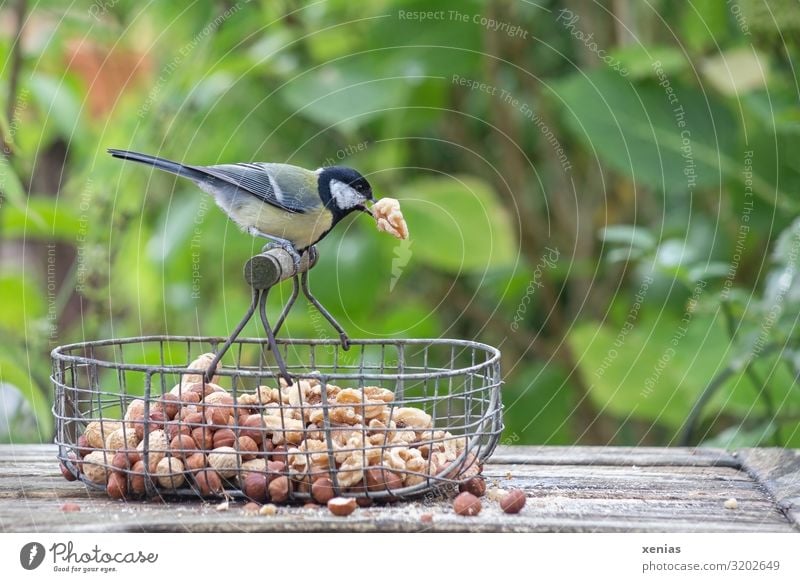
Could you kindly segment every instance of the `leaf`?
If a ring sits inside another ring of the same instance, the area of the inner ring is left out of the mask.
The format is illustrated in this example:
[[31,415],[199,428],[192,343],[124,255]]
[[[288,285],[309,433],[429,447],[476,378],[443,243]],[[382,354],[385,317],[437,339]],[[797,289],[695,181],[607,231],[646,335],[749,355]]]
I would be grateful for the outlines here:
[[19,362],[25,360],[15,360],[9,353],[0,353],[0,383],[7,383],[17,388],[29,404],[34,412],[38,428],[38,432],[42,442],[46,442],[51,438],[53,426],[50,400],[38,389],[29,373]]
[[567,125],[604,162],[614,169],[627,175],[637,182],[671,193],[686,192],[695,187],[718,187],[722,175],[739,177],[741,161],[733,158],[732,147],[736,141],[735,124],[727,108],[696,89],[669,77],[667,81],[680,101],[671,103],[665,89],[652,83],[634,85],[619,75],[608,71],[599,70],[587,76],[577,73],[564,82],[556,85],[556,98],[560,99]]
[[[689,320],[688,326],[680,321],[680,316],[663,313],[657,317],[645,315],[635,322],[635,327],[625,332],[623,326],[584,324],[576,326],[570,334],[569,342],[580,361],[580,366],[587,383],[591,385],[590,397],[597,406],[620,418],[633,418],[663,425],[674,431],[679,430],[696,398],[715,375],[725,368],[732,354],[729,340],[721,320],[713,317],[702,317],[697,314]],[[703,410],[707,416],[724,409],[749,414],[762,411],[761,402],[754,403],[755,395],[752,386],[739,374],[729,381]],[[790,384],[776,374],[773,394],[784,393]]]
[[401,106],[406,100],[410,87],[407,79],[397,78],[382,71],[362,71],[356,66],[330,66],[308,71],[293,79],[289,83],[281,92],[283,99],[298,113],[326,127],[335,125],[345,131],[351,132],[370,120],[385,113],[389,109]]
[[645,250],[650,250],[654,248],[656,242],[651,232],[645,227],[630,225],[613,225],[601,229],[601,238],[604,242],[620,244]]
[[491,267],[496,267],[512,264],[517,253],[511,218],[491,187],[484,181],[468,176],[454,176],[445,178],[424,178],[408,183],[394,194],[401,200],[402,209],[410,230],[412,261],[418,260],[451,273],[473,272],[480,273]]
[[653,62],[659,62],[663,71],[670,76],[680,73],[687,68],[688,62],[684,54],[678,48],[665,45],[644,45],[636,43],[610,52],[611,56],[619,61],[633,79],[642,79],[656,76]]
[[768,62],[752,48],[741,48],[727,51],[709,58],[704,61],[701,68],[703,74],[714,87],[723,94],[734,96],[758,89],[765,88],[768,76]]
[[40,73],[33,73],[29,81],[31,91],[38,102],[46,123],[50,122],[55,126],[62,137],[71,142],[75,132],[80,130],[81,112],[80,104],[64,77],[58,79],[52,76]]
[[29,324],[44,316],[45,309],[41,291],[38,287],[27,280],[20,274],[2,274],[0,278],[0,305],[11,306],[17,306],[13,309],[0,309],[0,328],[10,333],[18,334]]
[[57,239],[71,242],[75,242],[76,238],[80,232],[80,215],[73,209],[64,204],[56,207],[57,199],[50,196],[31,196],[28,200],[27,207],[14,205],[3,209],[0,213],[0,231],[8,238],[39,238],[45,240]]

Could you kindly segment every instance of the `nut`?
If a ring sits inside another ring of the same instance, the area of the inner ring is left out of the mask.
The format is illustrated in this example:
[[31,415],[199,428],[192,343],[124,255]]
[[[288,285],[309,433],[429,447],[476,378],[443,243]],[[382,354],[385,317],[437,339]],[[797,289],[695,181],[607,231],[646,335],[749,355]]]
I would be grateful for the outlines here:
[[158,462],[156,469],[156,474],[159,485],[168,489],[176,489],[185,483],[185,477],[183,473],[184,469],[184,464],[178,459],[174,457],[165,457]]
[[243,513],[249,515],[257,515],[261,508],[261,504],[254,502],[247,502],[242,508]]
[[205,454],[201,452],[197,452],[190,455],[186,458],[184,462],[186,470],[190,472],[195,472],[200,470],[206,467],[207,460]]
[[129,421],[141,420],[144,416],[145,402],[141,399],[134,399],[129,403],[124,416],[124,419],[127,423],[128,428],[133,428],[133,424]]
[[262,458],[256,458],[258,459],[249,460],[242,463],[241,468],[243,473],[246,474],[250,472],[265,472],[267,469],[267,463],[266,459]]
[[105,449],[112,452],[121,449],[135,449],[139,441],[137,438],[134,430],[119,428],[107,434],[105,445]]
[[277,503],[282,503],[288,500],[289,496],[289,479],[285,476],[279,476],[270,482],[268,486],[268,492],[271,500]]
[[372,491],[382,491],[401,488],[403,484],[402,479],[398,474],[391,471],[384,467],[375,467],[366,470],[366,478],[367,490]]
[[124,499],[127,495],[127,479],[123,474],[117,473],[111,473],[109,476],[106,491],[110,498],[117,499]]
[[168,421],[165,427],[165,431],[170,442],[174,439],[179,435],[184,435],[191,436],[191,428],[187,425],[182,422],[176,421]]
[[459,490],[462,492],[467,491],[478,497],[482,497],[486,492],[486,484],[484,478],[477,476],[459,484]]
[[146,494],[145,477],[145,467],[143,461],[138,461],[132,466],[130,480],[130,491],[134,494],[140,496]]
[[145,458],[144,449],[146,442],[148,447],[148,471],[154,473],[157,465],[164,457],[168,449],[168,444],[166,434],[163,430],[155,430],[150,433],[148,440],[141,441],[137,447],[137,450],[143,460]]
[[196,452],[196,445],[194,440],[191,436],[183,434],[179,434],[172,439],[170,443],[170,452],[172,456],[182,460],[192,455]]
[[[189,364],[186,368],[193,370],[198,370],[204,372],[208,370],[215,356],[213,353],[206,353],[201,355]],[[182,376],[180,386],[185,387],[191,384],[204,382],[204,374],[200,373],[187,373]],[[219,381],[219,377],[215,375],[211,380],[211,383],[215,384]]]
[[107,454],[102,451],[94,451],[84,457],[82,469],[87,478],[94,483],[101,484],[106,484],[108,477],[109,470],[106,464],[111,461],[110,455],[107,461]]
[[265,516],[273,516],[277,514],[277,507],[273,504],[269,503],[262,506],[259,511],[259,514]]
[[392,418],[400,428],[406,427],[410,427],[417,430],[429,429],[432,425],[432,417],[421,409],[408,407],[401,407],[394,410]]
[[337,516],[344,517],[350,515],[356,509],[357,505],[355,498],[349,497],[350,498],[340,497],[334,497],[327,502],[327,507],[331,513]]
[[268,478],[266,474],[262,473],[249,473],[244,477],[243,491],[246,496],[251,499],[262,503],[269,500],[268,489]]
[[221,495],[223,491],[222,483],[219,475],[212,469],[204,469],[195,474],[194,479],[200,494],[205,497],[212,495]]
[[130,470],[131,467],[141,459],[138,452],[133,450],[129,451],[122,450],[115,453],[111,463],[113,471],[120,473]]
[[232,447],[236,441],[236,436],[233,430],[226,428],[222,428],[215,431],[213,435],[213,448],[226,447]]
[[[62,475],[67,481],[73,481],[77,479],[76,473],[71,472],[74,470],[69,469],[63,461],[59,463]],[[75,471],[79,473],[77,462],[77,455],[71,452],[67,454],[67,457],[73,467]]]
[[260,414],[252,414],[247,417],[242,425],[240,432],[241,436],[247,436],[253,439],[258,444],[262,444],[264,437],[265,426]]
[[407,239],[409,234],[407,225],[400,209],[400,205],[397,199],[385,197],[377,201],[371,208],[371,212],[376,221],[378,230],[389,233],[399,239]]
[[106,437],[112,432],[121,427],[121,423],[107,420],[103,420],[101,421],[93,421],[88,424],[84,432],[88,446],[97,449],[101,449],[104,447]]
[[88,438],[84,435],[79,435],[76,445],[77,449],[77,452],[80,457],[84,457],[92,451],[92,447],[88,443]]
[[240,436],[236,442],[236,446],[241,456],[242,461],[246,462],[255,459],[258,451],[258,446],[252,438],[247,436]]
[[166,393],[161,397],[160,401],[156,404],[166,416],[170,420],[174,418],[179,411],[181,406],[179,402],[178,396],[170,393]]
[[500,507],[505,513],[514,514],[519,513],[523,508],[526,502],[526,496],[524,492],[518,489],[513,489],[500,499]]
[[454,499],[453,508],[458,515],[467,516],[474,516],[479,514],[481,510],[481,505],[480,500],[476,496],[469,492],[466,491],[461,493]]
[[326,504],[337,495],[333,487],[333,483],[329,477],[321,477],[314,481],[311,488],[311,494],[314,500],[321,504]]
[[233,477],[237,473],[238,465],[238,456],[236,450],[231,447],[219,447],[211,451],[208,455],[208,465],[218,473],[220,477],[227,478]]
[[61,511],[66,512],[78,512],[81,510],[79,505],[76,503],[71,503],[67,502],[69,503],[64,503],[61,507]]

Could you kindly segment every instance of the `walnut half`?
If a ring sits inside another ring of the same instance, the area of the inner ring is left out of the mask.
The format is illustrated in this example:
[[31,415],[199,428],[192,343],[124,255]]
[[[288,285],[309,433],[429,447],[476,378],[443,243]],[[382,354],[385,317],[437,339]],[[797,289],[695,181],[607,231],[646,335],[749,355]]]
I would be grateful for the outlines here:
[[407,239],[409,235],[408,227],[402,214],[399,203],[396,199],[390,198],[381,198],[372,206],[371,210],[372,214],[376,221],[378,230],[387,232],[399,239]]

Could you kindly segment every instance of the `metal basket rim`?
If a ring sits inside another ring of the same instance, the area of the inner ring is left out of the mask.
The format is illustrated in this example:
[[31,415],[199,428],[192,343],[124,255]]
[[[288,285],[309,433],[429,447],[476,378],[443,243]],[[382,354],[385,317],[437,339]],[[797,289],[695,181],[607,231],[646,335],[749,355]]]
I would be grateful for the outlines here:
[[[491,356],[486,360],[469,366],[450,369],[438,369],[434,372],[411,373],[403,372],[384,374],[356,371],[349,373],[338,372],[324,373],[294,373],[296,378],[339,379],[348,379],[361,378],[395,380],[399,378],[411,380],[418,379],[430,379],[432,375],[438,377],[447,377],[473,373],[499,363],[501,353],[499,349],[489,345],[471,340],[444,338],[400,338],[396,339],[374,338],[350,339],[350,347],[358,345],[438,345],[480,349]],[[103,368],[143,372],[149,374],[161,373],[202,374],[205,370],[174,366],[143,364],[129,364],[63,353],[68,350],[163,341],[207,343],[223,343],[228,338],[221,336],[198,336],[148,335],[79,342],[57,346],[51,352],[51,359],[62,362],[89,364]],[[276,339],[277,343],[283,345],[340,345],[339,339],[301,338]],[[221,366],[216,373],[222,376],[261,377],[275,373],[271,368],[255,370],[241,370],[228,368]],[[267,344],[267,338],[237,338],[236,343],[255,344]]]

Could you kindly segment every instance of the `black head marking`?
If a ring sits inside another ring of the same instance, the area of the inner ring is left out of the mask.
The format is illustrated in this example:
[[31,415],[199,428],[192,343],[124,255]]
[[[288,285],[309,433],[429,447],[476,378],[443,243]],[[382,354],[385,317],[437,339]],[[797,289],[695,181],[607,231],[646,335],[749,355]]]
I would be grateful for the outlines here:
[[329,207],[338,220],[358,208],[345,209],[343,210],[338,208],[332,198],[330,187],[331,180],[336,180],[348,185],[364,196],[368,200],[374,200],[371,186],[365,177],[354,169],[342,166],[332,166],[324,168],[319,171],[318,186],[321,198],[324,204]]

